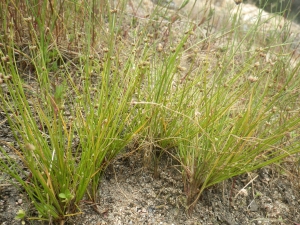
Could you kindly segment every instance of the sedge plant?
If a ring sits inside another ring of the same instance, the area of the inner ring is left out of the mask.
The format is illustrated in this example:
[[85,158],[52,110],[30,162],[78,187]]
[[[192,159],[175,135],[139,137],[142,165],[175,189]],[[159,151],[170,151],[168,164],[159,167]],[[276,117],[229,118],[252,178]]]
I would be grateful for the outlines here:
[[[202,30],[193,23],[185,27],[186,32],[176,36],[176,20],[169,20],[167,30],[158,30],[163,21],[159,21],[156,14],[151,15],[146,24],[132,19],[130,30],[121,24],[126,20],[122,10],[111,9],[107,1],[94,1],[90,2],[67,2],[53,1],[31,8],[28,2],[11,2],[15,7],[11,15],[26,24],[26,29],[19,30],[10,23],[6,14],[2,28],[8,35],[2,36],[1,56],[0,79],[5,83],[0,93],[1,109],[6,115],[19,147],[10,146],[10,152],[1,148],[0,169],[14,178],[25,190],[38,213],[36,219],[65,222],[68,217],[80,213],[80,202],[85,197],[97,201],[99,183],[102,173],[116,155],[120,153],[134,136],[142,137],[144,147],[151,151],[155,166],[163,150],[173,149],[182,169],[182,175],[187,197],[187,207],[191,209],[205,189],[222,181],[245,172],[260,168],[299,151],[299,110],[296,106],[299,102],[299,62],[287,67],[291,62],[291,56],[282,52],[287,50],[287,44],[275,43],[277,32],[273,34],[264,48],[256,48],[264,33],[259,30],[263,23],[260,19],[245,32],[238,14],[233,17],[233,22],[223,30],[220,36],[214,34],[210,37],[200,38],[197,32]],[[227,44],[212,60],[207,54],[201,62],[197,62],[197,51],[214,42],[222,42]],[[29,75],[20,70],[19,58],[26,59],[30,66]],[[181,65],[181,60],[192,48],[196,48],[185,69]],[[25,52],[17,47],[19,42],[29,40],[29,51]],[[18,10],[18,4],[29,8],[25,11]],[[61,49],[64,39],[67,44],[67,51]],[[8,1],[0,7],[11,7]],[[17,155],[21,162],[17,161],[10,153]],[[100,6],[100,14],[95,8],[96,4]],[[278,56],[273,58],[273,48]],[[152,153],[159,148],[158,154]],[[153,38],[160,33],[160,38]]]
[[[177,89],[176,82],[179,78],[179,72],[182,68],[180,67],[178,59],[182,54],[184,46],[191,35],[194,26],[191,22],[186,28],[186,32],[179,37],[177,42],[171,41],[175,37],[171,34],[168,38],[170,47],[163,46],[160,39],[155,42],[155,48],[151,58],[147,62],[148,66],[144,68],[143,81],[140,89],[137,93],[138,99],[133,103],[138,106],[140,114],[144,116],[146,123],[142,133],[143,139],[143,143],[141,144],[145,150],[144,156],[146,162],[153,162],[154,177],[159,177],[158,164],[162,155],[175,147],[176,143],[175,141],[180,134],[183,128],[177,125],[182,115],[180,109],[186,107],[181,103],[182,99],[178,95],[174,94],[174,90]],[[168,26],[172,34],[172,23]],[[183,92],[188,89],[187,87]]]
[[[288,43],[270,43],[265,49],[248,46],[256,42],[252,40],[261,34],[259,30],[263,23],[259,21],[241,38],[238,26],[233,30],[233,34],[228,42],[227,51],[218,59],[219,63],[215,63],[211,70],[199,69],[197,75],[199,86],[192,86],[184,101],[192,102],[182,114],[186,115],[182,120],[180,126],[184,127],[177,143],[178,158],[182,166],[184,186],[187,197],[187,209],[192,210],[205,189],[213,185],[243,173],[254,170],[279,161],[287,157],[299,152],[299,126],[300,122],[298,105],[299,101],[299,62],[290,66],[292,61],[292,54],[285,54],[284,51],[289,50]],[[267,54],[275,54],[273,49],[277,50],[276,56],[268,61]],[[237,54],[241,60],[235,61]],[[186,80],[187,84],[192,82]]]
[[[185,192],[187,197],[187,209],[192,209],[205,189],[213,185],[243,173],[254,170],[279,161],[286,157],[299,152],[299,111],[297,104],[299,104],[299,63],[294,63],[291,67],[292,55],[284,53],[290,49],[287,39],[278,39],[287,31],[278,29],[268,33],[266,24],[271,21],[276,29],[281,22],[277,17],[265,19],[260,18],[261,10],[256,23],[243,25],[239,9],[236,14],[232,16],[231,26],[225,25],[221,35],[213,35],[204,39],[196,39],[195,44],[190,47],[185,46],[190,36],[183,36],[169,57],[165,57],[160,62],[153,60],[147,74],[145,84],[141,91],[140,98],[144,100],[136,102],[149,119],[144,134],[152,144],[152,148],[148,146],[151,152],[154,147],[166,150],[172,148],[176,150],[178,159],[181,165]],[[192,58],[189,70],[180,66],[180,61],[189,49],[205,43],[214,43],[214,42],[226,44],[214,59],[204,55],[204,59],[199,65]],[[290,25],[288,21],[284,26],[287,30]],[[154,56],[161,57],[163,52],[159,52]],[[258,47],[264,42],[264,48]],[[192,29],[197,33],[197,26]]]
[[[135,115],[137,111],[131,101],[140,80],[139,75],[131,69],[136,57],[130,57],[122,62],[121,66],[119,54],[125,46],[115,46],[118,39],[114,31],[119,29],[120,23],[116,22],[117,14],[111,13],[109,8],[101,10],[108,12],[106,19],[109,24],[98,24],[101,29],[106,26],[98,36],[107,47],[102,56],[106,59],[102,61],[94,54],[93,47],[97,37],[93,36],[95,27],[98,21],[93,9],[75,2],[73,6],[76,12],[86,13],[87,23],[83,26],[85,30],[84,43],[81,44],[75,63],[62,50],[57,40],[68,37],[60,36],[56,32],[59,27],[55,26],[58,11],[53,12],[54,18],[50,19],[44,14],[50,10],[66,10],[66,6],[58,4],[55,8],[50,2],[40,6],[38,12],[45,16],[37,15],[33,12],[28,29],[30,38],[34,45],[29,48],[30,52],[25,53],[17,49],[16,34],[15,30],[11,29],[8,37],[4,37],[5,48],[1,52],[2,59],[0,70],[1,78],[4,82],[4,89],[1,87],[1,109],[5,112],[11,129],[18,144],[16,148],[9,145],[11,153],[1,148],[0,169],[12,177],[26,192],[37,212],[37,216],[28,217],[30,219],[47,220],[51,223],[59,221],[62,225],[70,217],[80,213],[80,201],[86,197],[96,202],[98,195],[97,190],[102,173],[114,157],[130,142],[131,138],[139,132],[143,126],[143,122]],[[16,55],[27,59],[33,71],[33,75],[24,75],[19,69]],[[12,155],[17,155],[21,162],[15,159]],[[75,44],[81,40],[72,40]],[[23,2],[30,9],[29,3]],[[39,26],[35,26],[35,20]],[[22,13],[17,15],[23,17]]]

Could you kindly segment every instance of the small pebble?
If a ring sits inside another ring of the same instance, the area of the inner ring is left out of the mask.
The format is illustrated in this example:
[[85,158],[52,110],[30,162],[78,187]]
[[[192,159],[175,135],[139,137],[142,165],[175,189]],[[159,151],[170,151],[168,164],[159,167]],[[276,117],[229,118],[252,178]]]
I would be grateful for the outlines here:
[[143,207],[141,212],[143,213],[146,213],[148,211],[144,208]]
[[258,210],[258,206],[256,202],[254,200],[252,203],[251,201],[250,207],[250,211],[255,212]]

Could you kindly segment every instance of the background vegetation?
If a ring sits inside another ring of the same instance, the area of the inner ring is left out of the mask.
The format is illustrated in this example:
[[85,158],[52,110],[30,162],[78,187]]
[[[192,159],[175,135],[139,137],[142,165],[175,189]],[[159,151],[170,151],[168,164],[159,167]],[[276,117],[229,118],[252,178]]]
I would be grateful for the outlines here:
[[300,22],[300,13],[299,15],[300,9],[300,1],[298,0],[284,0],[280,1],[274,0],[251,0],[245,2],[247,2],[255,3],[255,5],[269,12],[276,13],[282,13],[282,15],[291,19],[295,19],[296,21]]

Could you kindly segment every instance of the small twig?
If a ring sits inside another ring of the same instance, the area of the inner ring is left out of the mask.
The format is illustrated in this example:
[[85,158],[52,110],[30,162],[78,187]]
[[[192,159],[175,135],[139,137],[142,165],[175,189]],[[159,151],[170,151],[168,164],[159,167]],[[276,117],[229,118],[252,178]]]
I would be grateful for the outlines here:
[[120,186],[116,175],[116,171],[115,170],[113,166],[113,168],[114,174],[117,186],[118,186],[119,190],[124,196],[128,201],[129,199],[127,196],[122,190]]
[[236,198],[242,191],[243,190],[250,184],[258,177],[258,175],[256,176],[247,183],[235,196],[234,198]]
[[4,187],[11,186],[13,184],[0,184],[0,187]]
[[8,120],[6,119],[5,119],[0,122],[0,126],[6,122]]

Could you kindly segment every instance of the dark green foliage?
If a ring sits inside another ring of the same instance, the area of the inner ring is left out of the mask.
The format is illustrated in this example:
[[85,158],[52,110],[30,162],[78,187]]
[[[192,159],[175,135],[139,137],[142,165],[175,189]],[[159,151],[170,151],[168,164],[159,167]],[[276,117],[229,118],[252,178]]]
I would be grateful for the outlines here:
[[276,13],[278,13],[285,17],[291,19],[295,19],[299,24],[300,20],[300,0],[252,0],[247,2],[253,2],[253,3],[260,8],[262,8],[269,12]]

